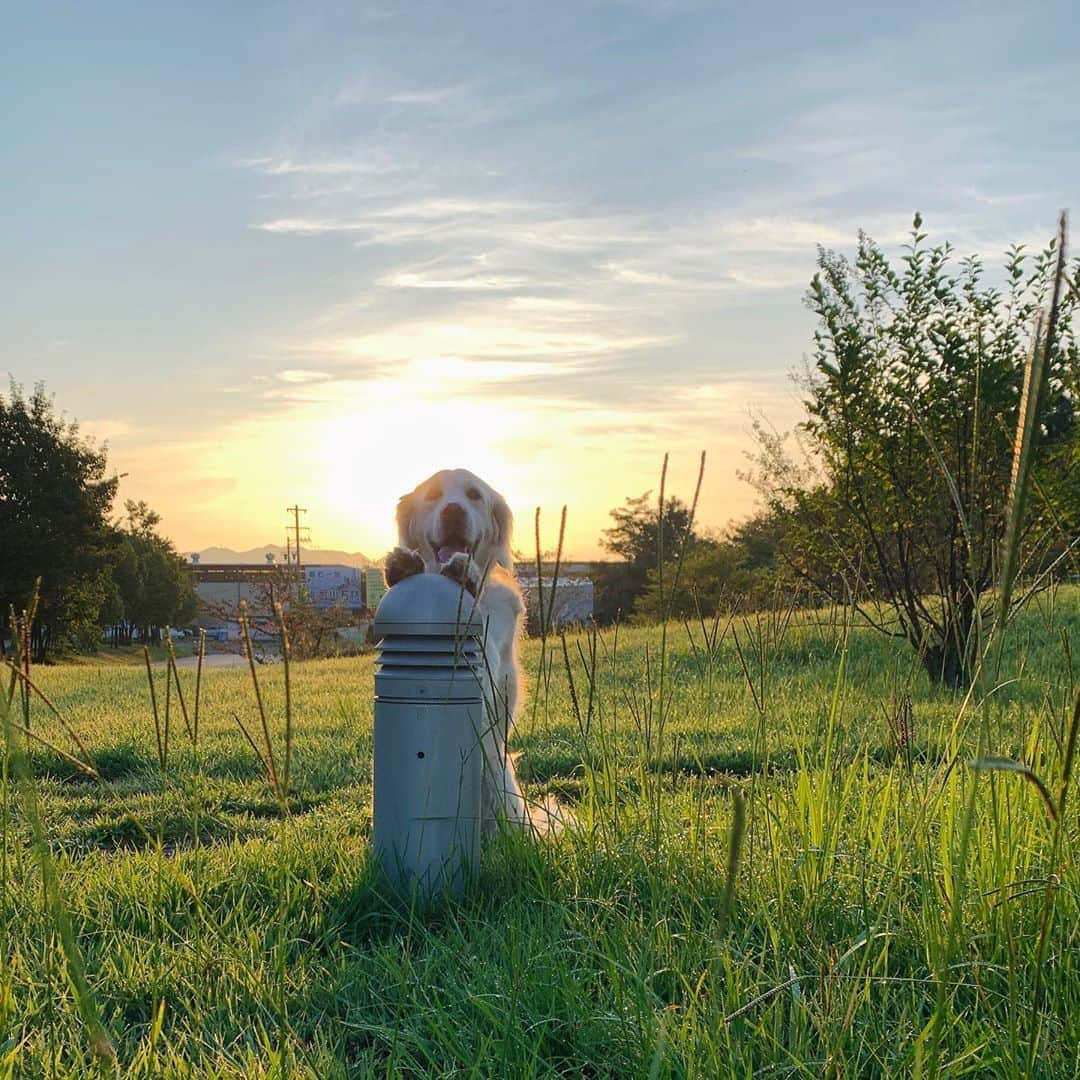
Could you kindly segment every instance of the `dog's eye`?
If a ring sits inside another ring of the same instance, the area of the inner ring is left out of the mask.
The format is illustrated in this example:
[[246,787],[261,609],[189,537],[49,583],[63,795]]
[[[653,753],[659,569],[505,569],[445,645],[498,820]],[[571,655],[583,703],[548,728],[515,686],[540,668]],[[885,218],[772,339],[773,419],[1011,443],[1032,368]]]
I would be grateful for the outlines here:
[[429,489],[425,494],[425,498],[429,501],[434,501],[441,497],[442,491],[438,487]]
[[466,487],[466,494],[469,499],[474,501],[478,501],[482,499],[482,494],[475,486]]

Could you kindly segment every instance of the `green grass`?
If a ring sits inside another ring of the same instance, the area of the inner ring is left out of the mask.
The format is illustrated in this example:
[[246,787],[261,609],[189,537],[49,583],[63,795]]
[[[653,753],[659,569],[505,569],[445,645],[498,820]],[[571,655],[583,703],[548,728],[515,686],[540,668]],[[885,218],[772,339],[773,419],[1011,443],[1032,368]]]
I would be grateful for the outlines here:
[[[92,667],[124,667],[143,661],[143,644],[116,646],[103,646],[99,652],[91,654],[71,654],[63,658],[64,666],[87,668]],[[179,639],[173,643],[175,656],[180,657],[189,657],[195,655],[196,647],[190,639]],[[166,659],[167,653],[165,645],[149,645],[152,662],[160,662]]]
[[[659,707],[657,628],[567,639],[576,709],[558,640],[548,646],[550,668],[538,673],[539,643],[525,647],[532,697],[514,743],[529,790],[572,802],[580,825],[552,842],[502,837],[486,847],[481,880],[464,898],[418,913],[382,892],[369,857],[372,658],[294,664],[291,686],[295,737],[291,815],[286,818],[231,713],[257,727],[249,673],[241,669],[205,671],[198,754],[174,711],[168,772],[160,772],[145,673],[137,664],[40,668],[39,682],[80,734],[102,779],[87,778],[45,747],[29,750],[43,828],[97,1009],[116,1046],[116,1066],[95,1053],[34,852],[24,788],[7,791],[0,1017],[0,1077],[703,1076],[1075,1076],[1080,1070],[1080,813],[1067,802],[1058,836],[1037,789],[1020,774],[970,769],[981,728],[992,753],[1024,761],[1043,779],[1057,805],[1074,694],[1067,643],[1080,641],[1080,590],[1045,598],[1017,619],[1004,649],[1003,684],[980,701],[930,686],[909,651],[862,628],[820,624],[824,616],[797,615],[785,634],[737,621],[742,662],[729,634],[710,655],[672,624]],[[259,671],[273,735],[283,735],[283,670]],[[736,880],[727,875],[736,794],[746,800]],[[33,730],[70,749],[60,729],[35,702]],[[888,718],[903,715],[910,694],[910,737],[898,747]],[[966,857],[960,858],[967,804],[975,787]],[[190,709],[195,673],[181,670]]]

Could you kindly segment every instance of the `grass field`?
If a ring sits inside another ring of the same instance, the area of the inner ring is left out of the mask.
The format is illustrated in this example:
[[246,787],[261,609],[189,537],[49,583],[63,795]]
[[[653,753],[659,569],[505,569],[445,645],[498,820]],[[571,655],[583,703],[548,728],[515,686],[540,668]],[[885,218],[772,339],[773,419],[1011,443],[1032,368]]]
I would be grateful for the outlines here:
[[[382,892],[369,858],[372,659],[297,663],[291,672],[295,747],[290,815],[284,815],[232,713],[257,726],[250,676],[243,670],[204,673],[197,753],[174,706],[168,767],[161,771],[144,669],[136,665],[58,666],[38,671],[40,685],[72,723],[101,779],[86,778],[64,757],[38,745],[28,754],[35,782],[4,782],[0,1077],[571,1076],[575,1077],[1076,1076],[1080,1071],[1080,815],[1061,790],[1075,695],[1069,642],[1080,642],[1080,590],[1044,596],[1014,623],[998,679],[987,674],[968,698],[930,685],[907,649],[848,622],[843,612],[740,619],[706,643],[704,628],[635,629],[567,639],[573,696],[560,641],[525,648],[532,695],[515,742],[528,788],[572,803],[579,825],[551,842],[504,836],[486,847],[481,881],[462,899],[419,913]],[[269,714],[281,739],[284,674],[280,665],[259,671]],[[35,702],[33,730],[72,750],[58,724]],[[1045,783],[1049,805],[1029,777],[992,760],[991,754],[1025,762]],[[116,1050],[113,1064],[92,1030],[96,1010]],[[75,942],[85,964],[85,988],[65,958]],[[43,864],[34,843],[36,822],[54,859]],[[195,674],[180,672],[191,709]]]

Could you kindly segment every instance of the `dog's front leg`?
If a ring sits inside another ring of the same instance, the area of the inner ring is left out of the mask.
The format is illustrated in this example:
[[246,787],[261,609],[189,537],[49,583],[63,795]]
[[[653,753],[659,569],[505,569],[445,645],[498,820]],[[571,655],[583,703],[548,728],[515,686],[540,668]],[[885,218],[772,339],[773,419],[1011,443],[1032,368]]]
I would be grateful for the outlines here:
[[400,581],[408,577],[423,573],[425,569],[423,560],[419,552],[401,547],[397,547],[390,552],[385,561],[384,573],[388,586],[392,587]]
[[483,584],[483,580],[479,567],[467,552],[457,552],[445,563],[441,564],[439,572],[462,586],[475,597],[479,596]]

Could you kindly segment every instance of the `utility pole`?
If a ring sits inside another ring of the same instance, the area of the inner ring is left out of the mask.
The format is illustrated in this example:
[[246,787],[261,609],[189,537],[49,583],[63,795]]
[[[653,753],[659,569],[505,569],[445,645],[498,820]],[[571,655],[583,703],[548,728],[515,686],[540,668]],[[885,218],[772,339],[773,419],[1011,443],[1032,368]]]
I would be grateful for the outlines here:
[[305,536],[301,536],[300,514],[307,514],[307,509],[295,506],[286,508],[286,512],[293,516],[293,528],[294,543],[293,552],[297,581],[301,581],[301,559],[300,555],[302,538],[306,543],[311,539],[305,526],[304,530]]

